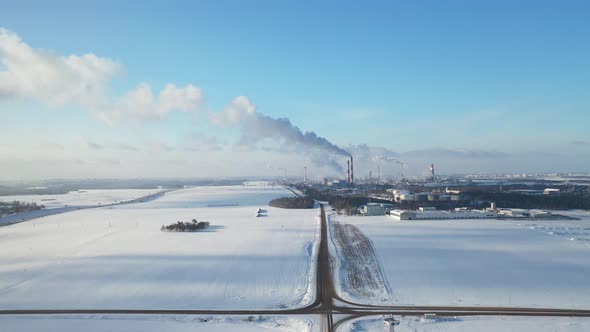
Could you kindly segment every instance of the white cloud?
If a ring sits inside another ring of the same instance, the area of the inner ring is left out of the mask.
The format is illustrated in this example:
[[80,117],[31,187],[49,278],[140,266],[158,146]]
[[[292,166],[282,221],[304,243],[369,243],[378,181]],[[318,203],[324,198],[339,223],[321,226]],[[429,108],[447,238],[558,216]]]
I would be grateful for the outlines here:
[[62,56],[46,50],[34,49],[21,40],[19,36],[5,29],[0,29],[0,60],[5,69],[0,72],[0,100],[6,98],[29,98],[42,101],[54,106],[61,106],[67,103],[74,102],[87,106],[94,105],[103,98],[108,82],[122,71],[122,67],[115,61],[107,58],[102,58],[92,54]]
[[147,83],[141,83],[133,90],[116,99],[109,98],[108,93],[112,80],[123,72],[125,68],[116,61],[91,54],[65,56],[46,50],[33,48],[27,44],[16,34],[8,30],[0,28],[0,62],[3,66],[0,70],[0,102],[6,99],[30,99],[40,101],[54,107],[70,104],[80,105],[95,114],[99,120],[110,125],[117,121],[129,119],[136,120],[161,120],[174,110],[189,112],[198,112],[203,100],[203,95],[200,89],[190,84],[182,88],[168,83],[156,97]]
[[101,120],[109,124],[122,118],[130,118],[138,120],[159,120],[163,119],[172,111],[177,110],[187,112],[196,112],[199,110],[203,100],[202,90],[190,84],[183,88],[179,88],[172,84],[167,84],[157,97],[153,93],[151,88],[147,83],[142,83],[135,89],[129,92],[115,101],[113,106],[108,110],[99,112],[98,115]]

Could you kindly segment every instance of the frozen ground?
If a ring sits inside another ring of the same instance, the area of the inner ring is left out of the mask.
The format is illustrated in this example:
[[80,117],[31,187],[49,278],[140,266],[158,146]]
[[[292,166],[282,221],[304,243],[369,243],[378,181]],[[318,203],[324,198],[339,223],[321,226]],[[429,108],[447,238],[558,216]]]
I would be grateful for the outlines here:
[[[234,186],[236,187],[199,187],[170,192],[153,201],[121,206],[74,211],[0,228],[0,309],[60,309],[91,308],[114,309],[266,309],[304,306],[315,299],[313,243],[318,231],[318,210],[286,210],[265,206],[270,198],[290,195],[290,191],[280,188]],[[212,226],[206,231],[195,233],[160,232],[161,225],[194,218],[200,221],[210,221]],[[268,217],[255,218],[256,210],[260,207],[268,210]]]
[[5,196],[0,196],[0,201],[4,201],[8,202],[13,201],[34,202],[47,208],[61,208],[66,207],[103,205],[135,199],[159,192],[161,190],[155,189],[124,189],[102,190],[92,190],[82,189],[77,191],[72,191],[65,194],[47,195],[27,195]]
[[[590,318],[550,317],[507,317],[489,316],[445,317],[440,317],[426,320],[418,317],[397,317],[395,318],[400,320],[400,324],[395,329],[396,332],[460,332],[467,331],[490,332],[520,332],[524,331],[547,332],[581,332],[590,330]],[[343,324],[336,332],[344,332],[386,331],[382,317],[369,317],[353,320]]]
[[[532,221],[498,220],[465,220],[395,221],[386,216],[372,217],[347,217],[337,216],[335,220],[354,225],[371,240],[393,294],[390,304],[399,305],[511,306],[573,308],[590,308],[590,247],[587,241],[570,240],[583,235],[556,235],[555,227],[575,228],[577,233],[586,233],[590,218],[588,213],[578,212],[583,220],[547,221],[533,221],[537,226],[531,226]],[[355,289],[346,289],[347,285],[342,285],[344,297],[355,302],[384,304],[382,297],[354,297]],[[547,232],[548,226],[553,229],[552,233]]]
[[148,332],[155,331],[160,332],[169,331],[182,332],[186,331],[197,332],[222,331],[249,332],[287,331],[296,332],[311,332],[319,325],[313,317],[300,318],[290,317],[229,316],[223,317],[197,316],[169,315],[48,315],[30,315],[16,316],[0,316],[0,332],[12,332],[16,331],[29,332],[53,331],[72,332],[84,331],[89,332]]

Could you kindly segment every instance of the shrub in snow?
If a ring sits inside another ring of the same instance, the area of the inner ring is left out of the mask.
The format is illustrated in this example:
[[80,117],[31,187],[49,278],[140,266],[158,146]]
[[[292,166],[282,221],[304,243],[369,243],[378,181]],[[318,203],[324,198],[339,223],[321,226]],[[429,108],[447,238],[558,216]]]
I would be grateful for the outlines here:
[[202,230],[207,228],[211,225],[209,221],[198,221],[195,219],[193,219],[189,222],[176,221],[178,222],[167,226],[162,226],[160,231],[183,232],[194,232]]

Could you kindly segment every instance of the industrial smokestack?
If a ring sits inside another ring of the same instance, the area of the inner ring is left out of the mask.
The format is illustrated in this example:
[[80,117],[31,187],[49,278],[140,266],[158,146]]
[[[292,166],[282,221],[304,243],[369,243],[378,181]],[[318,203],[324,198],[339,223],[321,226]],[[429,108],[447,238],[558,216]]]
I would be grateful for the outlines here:
[[304,183],[307,183],[307,166],[304,166]]
[[350,162],[351,161],[347,160],[347,182],[349,185],[351,181],[350,172]]
[[350,156],[350,172],[351,176],[349,177],[351,177],[350,181],[351,185],[354,185],[354,173],[353,162],[353,158],[354,157]]
[[434,177],[435,171],[434,165],[435,164],[431,163],[430,167],[430,171],[433,178]]

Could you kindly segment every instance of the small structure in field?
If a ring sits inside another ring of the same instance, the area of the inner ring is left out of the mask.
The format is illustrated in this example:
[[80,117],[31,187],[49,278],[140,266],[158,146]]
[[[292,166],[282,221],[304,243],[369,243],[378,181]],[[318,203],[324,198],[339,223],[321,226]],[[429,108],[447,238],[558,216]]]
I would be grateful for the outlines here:
[[267,216],[267,212],[269,211],[259,208],[256,213],[256,217],[263,217]]
[[384,327],[385,327],[384,331],[387,332],[394,332],[395,330],[395,326],[399,325],[400,323],[400,321],[396,319],[395,319],[393,315],[388,315],[390,316],[384,316]]

